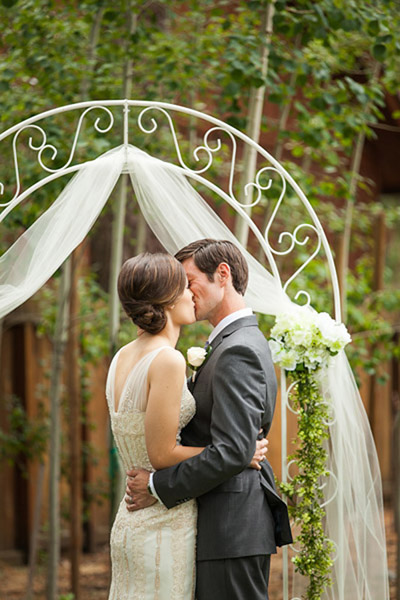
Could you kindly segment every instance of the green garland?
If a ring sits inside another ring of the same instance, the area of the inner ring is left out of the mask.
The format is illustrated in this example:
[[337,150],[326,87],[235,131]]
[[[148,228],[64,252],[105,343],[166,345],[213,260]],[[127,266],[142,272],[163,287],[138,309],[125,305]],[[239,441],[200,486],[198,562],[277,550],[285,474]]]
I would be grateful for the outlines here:
[[293,381],[294,398],[293,405],[298,415],[298,450],[288,458],[297,464],[298,472],[291,481],[280,484],[280,489],[293,503],[289,510],[295,524],[300,527],[300,533],[295,541],[299,543],[301,549],[293,559],[296,571],[308,578],[309,584],[304,598],[308,600],[320,600],[322,594],[331,583],[330,573],[333,562],[331,556],[335,547],[325,534],[323,527],[324,518],[322,482],[329,474],[326,468],[327,454],[323,446],[324,440],[328,438],[329,407],[321,395],[317,374],[328,367],[331,360],[352,340],[344,324],[336,322],[326,313],[318,313],[306,307],[293,307],[292,312],[277,314],[269,342],[273,359]]
[[298,468],[298,472],[289,483],[280,483],[280,489],[294,504],[289,507],[289,513],[295,524],[300,526],[300,533],[295,541],[300,544],[300,550],[293,559],[296,571],[310,579],[305,598],[309,600],[320,600],[322,592],[331,584],[330,572],[332,565],[333,544],[324,533],[323,526],[325,512],[321,505],[323,501],[323,493],[321,487],[321,478],[329,475],[326,466],[327,454],[323,447],[323,440],[329,437],[328,427],[329,407],[323,400],[314,375],[300,366],[290,373],[290,377],[296,382],[293,400],[293,408],[298,412],[298,436],[299,446],[295,453],[288,457],[289,460],[294,460]]

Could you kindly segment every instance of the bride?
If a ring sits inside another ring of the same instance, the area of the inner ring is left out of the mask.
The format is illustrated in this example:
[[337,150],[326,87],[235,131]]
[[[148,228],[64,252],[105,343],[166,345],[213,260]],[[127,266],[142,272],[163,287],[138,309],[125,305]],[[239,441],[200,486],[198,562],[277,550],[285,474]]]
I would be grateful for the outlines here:
[[[124,311],[142,331],[138,338],[120,349],[112,360],[108,375],[106,392],[113,433],[124,468],[141,467],[152,471],[168,467],[201,453],[204,448],[179,445],[180,430],[188,423],[195,413],[195,401],[186,386],[186,363],[181,353],[175,349],[181,326],[195,322],[194,303],[183,266],[172,255],[144,253],[125,262],[119,275],[118,290]],[[109,600],[133,599],[188,600],[194,598],[195,570],[195,548],[197,509],[195,500],[187,501],[169,510],[158,501],[144,510],[128,512],[122,499],[111,533],[112,579]],[[257,469],[266,452],[266,443],[259,444],[250,466]]]

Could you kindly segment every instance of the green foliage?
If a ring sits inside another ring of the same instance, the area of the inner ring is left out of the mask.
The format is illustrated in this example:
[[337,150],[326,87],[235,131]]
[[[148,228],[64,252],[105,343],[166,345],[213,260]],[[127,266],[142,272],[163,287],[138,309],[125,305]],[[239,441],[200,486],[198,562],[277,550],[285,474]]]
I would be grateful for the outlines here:
[[208,338],[211,328],[209,324],[205,322],[198,322],[194,324],[189,326],[185,326],[182,328],[180,337],[177,345],[178,351],[179,349],[186,358],[187,348],[194,346],[203,346]]
[[39,411],[37,417],[33,419],[28,416],[20,400],[16,397],[12,397],[7,401],[6,410],[7,421],[5,429],[0,428],[0,461],[3,460],[7,461],[9,465],[16,465],[25,475],[25,460],[43,460],[47,447],[47,443],[49,430],[48,419],[44,409],[43,405],[39,405]]

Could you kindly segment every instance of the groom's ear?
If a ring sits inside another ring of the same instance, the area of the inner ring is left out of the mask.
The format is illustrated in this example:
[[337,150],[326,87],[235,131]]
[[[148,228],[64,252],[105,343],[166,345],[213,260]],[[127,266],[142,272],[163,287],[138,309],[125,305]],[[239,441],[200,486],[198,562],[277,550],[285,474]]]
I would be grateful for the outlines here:
[[230,280],[231,282],[231,271],[229,265],[226,263],[220,263],[217,268],[215,274],[216,279],[220,284],[221,286],[225,286]]

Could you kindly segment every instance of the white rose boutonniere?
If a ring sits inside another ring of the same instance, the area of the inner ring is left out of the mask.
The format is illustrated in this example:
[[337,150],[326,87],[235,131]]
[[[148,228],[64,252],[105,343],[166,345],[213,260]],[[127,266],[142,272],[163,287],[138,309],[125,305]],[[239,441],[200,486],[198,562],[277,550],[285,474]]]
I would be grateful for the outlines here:
[[193,371],[192,380],[194,383],[197,370],[204,362],[207,358],[212,349],[210,345],[206,349],[202,347],[190,347],[187,351],[187,360],[188,364]]

